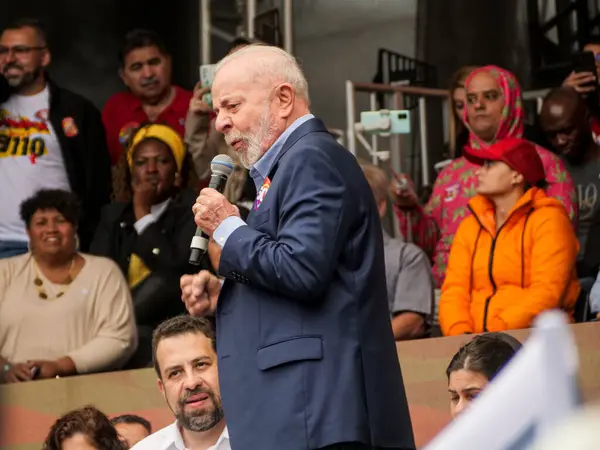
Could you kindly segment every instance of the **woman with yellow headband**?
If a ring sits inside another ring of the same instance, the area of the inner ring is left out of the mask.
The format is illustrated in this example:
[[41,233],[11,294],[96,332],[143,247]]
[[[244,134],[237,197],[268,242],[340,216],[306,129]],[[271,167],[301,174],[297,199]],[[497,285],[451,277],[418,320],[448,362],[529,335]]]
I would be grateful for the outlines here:
[[128,180],[132,194],[130,201],[114,203],[105,207],[91,247],[91,253],[112,258],[121,268],[131,288],[140,340],[137,354],[131,366],[145,365],[151,361],[151,333],[155,326],[166,318],[185,312],[180,293],[179,277],[187,273],[196,273],[199,269],[189,264],[189,245],[196,228],[191,210],[196,198],[196,192],[183,188],[189,160],[183,141],[176,131],[163,124],[150,124],[139,129],[134,135],[126,154],[129,169]]

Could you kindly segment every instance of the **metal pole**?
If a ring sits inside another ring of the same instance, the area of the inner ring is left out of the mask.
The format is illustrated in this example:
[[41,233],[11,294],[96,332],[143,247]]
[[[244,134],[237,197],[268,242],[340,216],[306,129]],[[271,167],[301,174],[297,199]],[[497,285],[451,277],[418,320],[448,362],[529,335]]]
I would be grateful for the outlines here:
[[247,7],[246,14],[246,19],[247,23],[246,30],[248,38],[254,38],[255,34],[254,22],[256,15],[256,0],[247,0],[246,7]]
[[284,37],[284,48],[288,53],[293,54],[293,11],[292,0],[283,0]]
[[210,0],[200,0],[200,16],[201,30],[200,34],[201,56],[201,63],[205,65],[211,63],[211,29],[210,6]]
[[223,40],[229,43],[231,43],[235,38],[235,36],[217,27],[211,27],[211,34],[214,36],[218,37]]
[[[398,173],[402,173],[403,167],[402,138],[400,135],[395,134],[390,137],[391,151],[391,158],[390,160],[392,169]],[[400,92],[396,92],[392,98],[392,109],[397,110],[404,110],[404,103],[402,94]]]
[[[373,133],[371,137],[371,149],[372,163],[376,166],[378,163],[378,159],[377,154],[378,148],[378,137],[376,133]],[[369,94],[370,100],[370,110],[375,112],[377,108],[376,101],[376,93],[373,92]]]
[[428,154],[427,131],[427,124],[426,97],[419,97],[419,116],[420,132],[421,154],[422,176],[422,182],[424,186],[429,185],[429,169]]
[[346,84],[346,102],[347,124],[347,143],[348,149],[355,157],[356,155],[355,125],[355,95],[353,82],[347,79]]

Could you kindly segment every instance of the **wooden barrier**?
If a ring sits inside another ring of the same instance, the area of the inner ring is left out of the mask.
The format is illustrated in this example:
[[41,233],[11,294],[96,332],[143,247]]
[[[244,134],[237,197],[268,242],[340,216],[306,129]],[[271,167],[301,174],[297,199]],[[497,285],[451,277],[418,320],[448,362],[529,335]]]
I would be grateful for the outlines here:
[[[150,369],[83,376],[54,380],[45,380],[0,387],[0,448],[7,450],[39,450],[50,426],[64,412],[88,404],[94,404],[110,416],[126,413],[138,414],[149,419],[156,430],[172,422],[173,417],[157,387],[155,372]],[[459,337],[430,339],[399,343],[397,347],[402,369],[418,446],[423,446],[449,421],[447,385],[445,370],[450,359],[461,345],[470,339],[469,335]],[[585,401],[600,400],[600,323],[572,325],[580,356],[580,383]],[[526,329],[510,333],[517,338],[523,341],[529,333]]]

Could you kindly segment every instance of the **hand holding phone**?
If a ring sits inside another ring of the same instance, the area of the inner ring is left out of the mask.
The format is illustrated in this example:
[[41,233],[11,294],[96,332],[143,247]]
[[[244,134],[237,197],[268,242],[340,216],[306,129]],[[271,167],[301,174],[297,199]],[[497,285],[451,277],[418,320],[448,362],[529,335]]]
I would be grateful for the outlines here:
[[212,94],[209,92],[212,87],[216,65],[214,63],[209,65],[201,65],[199,70],[200,78],[201,85],[203,89],[208,89],[208,91],[204,93],[202,99],[211,109],[213,108],[212,101]]
[[209,114],[212,110],[212,105],[207,104],[204,100],[206,94],[210,94],[210,88],[203,87],[200,81],[195,86],[192,97],[189,104],[189,111],[196,114]]
[[580,93],[589,93],[598,90],[598,83],[596,67],[596,58],[593,52],[580,52],[573,55],[573,70],[572,72],[563,83],[563,85],[571,87]]

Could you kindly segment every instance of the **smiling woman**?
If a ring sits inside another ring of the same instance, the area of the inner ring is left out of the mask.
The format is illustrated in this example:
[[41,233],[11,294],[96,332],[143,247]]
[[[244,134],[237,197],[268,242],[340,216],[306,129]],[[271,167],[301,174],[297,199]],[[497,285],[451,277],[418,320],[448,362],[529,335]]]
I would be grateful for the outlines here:
[[21,216],[26,225],[30,243],[30,253],[0,260],[0,362],[2,366],[2,380],[9,383],[108,370],[120,367],[135,349],[136,343],[132,304],[126,284],[116,265],[107,259],[79,253],[77,249],[77,228],[80,211],[76,198],[69,192],[58,190],[42,190],[21,205]]

